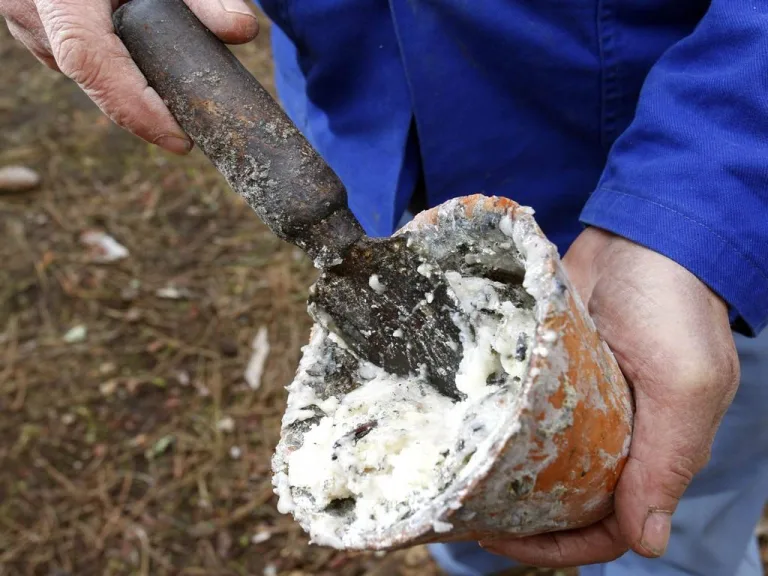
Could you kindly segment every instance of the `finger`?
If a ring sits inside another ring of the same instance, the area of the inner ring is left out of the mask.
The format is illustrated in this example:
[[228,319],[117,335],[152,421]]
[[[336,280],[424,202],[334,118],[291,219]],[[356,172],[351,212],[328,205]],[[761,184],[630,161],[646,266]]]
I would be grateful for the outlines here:
[[[646,557],[659,557],[665,553],[671,531],[672,516],[678,505],[680,499],[702,464],[684,454],[696,454],[697,448],[674,446],[669,434],[687,433],[680,430],[671,430],[663,417],[657,418],[646,412],[648,400],[641,400],[638,405],[633,446],[618,485],[616,493],[616,512],[623,532],[634,551]],[[658,438],[649,438],[649,434]]]
[[[188,6],[208,29],[215,33],[223,41],[230,44],[240,44],[249,42],[257,36],[259,30],[258,19],[247,3],[243,0],[184,0]],[[129,0],[111,0],[114,11]]]
[[701,415],[710,411],[691,397],[688,404],[697,414],[686,413],[686,408],[678,404],[677,409],[671,408],[668,403],[661,404],[648,397],[641,388],[635,387],[637,407],[635,426],[630,454],[616,490],[616,512],[622,532],[633,550],[639,554],[650,558],[662,556],[666,551],[672,527],[672,516],[694,476],[707,462],[714,433],[712,418],[701,421]]
[[592,563],[612,561],[624,554],[628,547],[620,531],[616,517],[612,515],[599,523],[579,530],[556,532],[517,539],[484,541],[479,544],[488,551],[509,557],[521,563],[532,566],[554,568],[567,567]]
[[61,71],[75,81],[99,107],[107,115],[117,124],[144,139],[177,154],[185,154],[191,149],[192,143],[167,109],[158,95],[147,83],[120,40],[114,33],[111,18],[111,0],[38,0],[38,11],[51,45],[52,53]]
[[[638,262],[639,270],[630,270],[625,277],[612,276],[611,283],[601,283],[594,288],[589,308],[597,325],[613,349],[627,379],[633,386],[636,408],[630,453],[615,493],[615,510],[623,536],[634,551],[646,557],[658,557],[665,553],[671,532],[672,518],[680,500],[694,476],[706,464],[717,427],[737,388],[739,367],[727,318],[727,308],[686,272],[674,272]],[[631,282],[642,272],[656,279],[640,293]],[[621,309],[611,298],[630,303],[622,310],[634,310],[632,314],[615,312]]]
[[183,0],[207,28],[215,34],[224,42],[231,44],[240,44],[248,42],[254,39],[258,33],[259,28],[255,14],[244,0]]
[[8,29],[13,37],[20,42],[42,63],[53,70],[58,72],[58,67],[54,59],[46,45],[47,39],[45,43],[41,42],[37,35],[16,23],[14,20],[9,18],[7,22]]
[[30,3],[15,5],[18,8],[5,15],[8,28],[12,36],[19,41],[40,61],[48,67],[58,72],[55,60],[52,55],[49,42],[35,6]]
[[14,2],[9,5],[0,0],[0,13],[7,20],[11,20],[20,27],[31,31],[35,29],[41,29],[42,25],[36,8],[34,4],[31,0],[26,0]]

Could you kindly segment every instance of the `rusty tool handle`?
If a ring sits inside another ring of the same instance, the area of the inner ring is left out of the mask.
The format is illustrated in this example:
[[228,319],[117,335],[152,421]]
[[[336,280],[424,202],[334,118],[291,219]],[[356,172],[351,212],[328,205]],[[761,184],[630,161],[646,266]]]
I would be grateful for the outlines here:
[[271,96],[218,38],[203,25],[182,0],[132,0],[116,11],[113,18],[116,31],[151,86],[157,91],[181,126],[224,176],[235,191],[243,197],[275,234],[303,249],[322,267],[342,259],[347,249],[365,234],[348,207],[346,190],[337,176],[307,141]]

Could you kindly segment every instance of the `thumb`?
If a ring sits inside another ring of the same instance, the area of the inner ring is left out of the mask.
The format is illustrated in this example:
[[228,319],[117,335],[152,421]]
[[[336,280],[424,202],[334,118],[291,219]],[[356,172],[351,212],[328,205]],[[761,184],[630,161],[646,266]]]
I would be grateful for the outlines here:
[[707,463],[716,430],[735,389],[738,371],[724,362],[717,365],[703,363],[701,369],[674,370],[654,381],[646,377],[634,381],[636,410],[632,442],[630,453],[615,493],[615,508],[620,531],[628,544],[638,554],[651,558],[663,555],[669,542],[673,515],[681,498],[694,477]]
[[671,530],[671,518],[681,497],[699,466],[701,447],[687,440],[691,431],[691,422],[679,414],[671,413],[679,403],[675,401],[675,395],[685,395],[698,388],[686,386],[673,376],[671,358],[655,358],[660,350],[670,349],[670,330],[654,330],[648,335],[642,326],[656,326],[660,324],[636,313],[643,308],[626,288],[617,289],[618,281],[600,282],[602,264],[611,259],[613,237],[596,228],[588,228],[577,239],[563,258],[563,263],[571,283],[586,304],[603,337],[612,347],[628,381],[633,384],[636,410],[630,452],[615,492],[615,511],[618,529],[625,542],[636,552],[647,557],[656,557],[664,554]]
[[89,0],[37,0],[37,7],[41,22],[49,40],[52,54],[59,69],[67,76],[77,83],[100,108],[106,114],[116,123],[149,142],[155,143],[173,152],[181,154],[189,152],[192,143],[167,109],[155,91],[148,87],[147,82],[131,59],[126,48],[114,33],[112,21],[112,5],[106,0],[97,3]]
[[231,44],[240,44],[248,42],[254,39],[258,32],[258,23],[255,15],[245,0],[183,0],[206,27],[219,37],[222,41]]
[[715,433],[738,385],[739,365],[725,303],[689,272],[666,258],[637,246],[620,243],[615,249],[605,250],[601,263],[604,270],[594,286],[589,303],[590,312],[602,335],[611,347],[634,393],[635,411],[633,432],[629,455],[615,493],[615,510],[621,534],[632,550],[645,557],[658,557],[665,553],[670,537],[673,513],[692,479],[708,462]]
[[680,434],[699,434],[707,431],[682,430],[690,424],[683,423],[679,416],[655,406],[656,410],[648,408],[653,404],[647,397],[642,404],[638,401],[633,440],[629,456],[616,491],[616,513],[621,533],[635,552],[646,557],[657,557],[663,555],[667,547],[671,531],[671,520],[681,498],[695,474],[703,465],[707,458],[707,450],[684,440]]

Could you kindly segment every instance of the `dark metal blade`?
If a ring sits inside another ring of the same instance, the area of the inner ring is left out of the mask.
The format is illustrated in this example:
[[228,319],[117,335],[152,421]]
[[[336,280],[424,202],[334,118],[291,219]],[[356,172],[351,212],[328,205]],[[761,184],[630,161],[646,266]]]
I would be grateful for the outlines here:
[[[373,240],[365,237],[361,226],[347,206],[347,193],[341,181],[293,124],[280,107],[218,38],[199,21],[182,0],[131,0],[114,14],[115,29],[140,69],[191,138],[276,235],[306,251],[324,272],[311,299],[311,310],[320,323],[340,334],[351,350],[361,357],[399,375],[425,370],[430,381],[445,394],[458,399],[460,395],[452,382],[462,354],[457,328],[450,319],[455,306],[442,283],[418,274],[419,258],[406,248],[404,239]],[[378,275],[386,290],[379,294],[369,286],[370,275]]]
[[322,325],[342,338],[344,342],[356,355],[398,375],[416,374],[424,371],[428,381],[445,395],[458,400],[465,396],[455,387],[455,375],[462,357],[462,349],[458,328],[452,319],[454,314],[461,314],[456,303],[447,290],[448,286],[441,274],[423,275],[417,271],[423,260],[407,247],[406,237],[380,239],[364,238],[347,252],[342,263],[324,270],[310,292],[310,313]]

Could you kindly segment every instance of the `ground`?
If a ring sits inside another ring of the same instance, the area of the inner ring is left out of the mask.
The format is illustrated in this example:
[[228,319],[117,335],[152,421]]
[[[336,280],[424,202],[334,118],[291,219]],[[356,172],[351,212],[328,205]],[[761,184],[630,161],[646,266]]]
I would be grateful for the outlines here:
[[[305,308],[306,291],[315,273],[303,254],[275,238],[237,197],[198,151],[183,159],[158,151],[112,125],[70,81],[38,65],[0,25],[0,165],[21,164],[37,170],[44,180],[37,191],[0,197],[0,575],[184,574],[189,575],[302,574],[431,576],[439,573],[422,547],[383,556],[344,553],[309,545],[305,536],[291,519],[276,512],[268,462],[277,440],[287,384],[291,379],[310,325]],[[107,264],[96,262],[80,236],[87,230],[106,232],[129,250],[129,257]],[[259,79],[272,89],[267,27],[257,42],[235,51]],[[265,328],[270,349],[260,387],[253,391],[243,379],[253,340]],[[568,571],[529,571],[533,574],[572,574]]]

